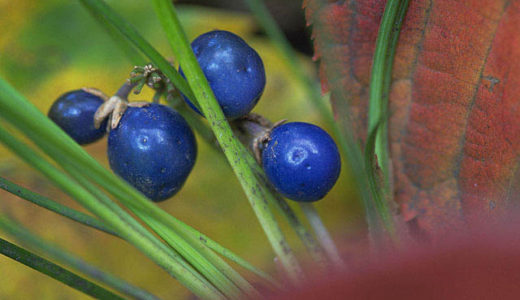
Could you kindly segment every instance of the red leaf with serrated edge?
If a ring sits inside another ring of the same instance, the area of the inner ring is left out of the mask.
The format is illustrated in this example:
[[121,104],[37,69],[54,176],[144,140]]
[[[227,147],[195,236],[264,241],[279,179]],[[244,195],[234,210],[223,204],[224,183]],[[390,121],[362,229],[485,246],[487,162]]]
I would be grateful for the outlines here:
[[[517,171],[520,157],[520,0],[466,0],[462,1],[444,0],[411,0],[401,33],[395,59],[390,96],[390,136],[396,199],[403,219],[416,228],[429,232],[449,230],[471,218],[498,214],[520,198],[520,176]],[[305,0],[304,5],[308,22],[312,26],[317,58],[320,62],[320,71],[324,89],[331,91],[335,116],[342,126],[353,126],[362,140],[366,134],[367,106],[371,64],[378,29],[386,1],[366,0],[339,1]],[[347,113],[352,113],[353,125],[345,121]]]

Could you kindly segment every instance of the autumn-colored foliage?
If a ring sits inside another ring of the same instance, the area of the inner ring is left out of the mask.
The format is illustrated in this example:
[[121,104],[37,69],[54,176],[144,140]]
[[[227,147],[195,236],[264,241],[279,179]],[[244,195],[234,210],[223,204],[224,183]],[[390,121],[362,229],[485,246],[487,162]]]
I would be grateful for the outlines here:
[[[520,160],[520,45],[520,0],[514,0],[411,0],[398,43],[392,78],[390,96],[390,136],[395,200],[399,205],[399,214],[411,227],[422,232],[444,231],[469,220],[497,214],[508,209],[509,205],[519,199],[520,177],[517,171]],[[337,1],[305,0],[307,21],[312,26],[317,58],[320,62],[321,75],[324,91],[330,90],[336,116],[343,126],[353,126],[362,141],[366,135],[366,124],[371,63],[379,24],[387,1],[369,0]]]

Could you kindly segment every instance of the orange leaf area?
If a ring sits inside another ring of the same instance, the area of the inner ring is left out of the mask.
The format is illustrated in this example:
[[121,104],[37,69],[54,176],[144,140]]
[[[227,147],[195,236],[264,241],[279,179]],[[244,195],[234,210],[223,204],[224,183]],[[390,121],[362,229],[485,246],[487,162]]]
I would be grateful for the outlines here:
[[[440,0],[411,0],[401,33],[395,58],[390,98],[390,135],[395,199],[399,203],[401,217],[415,228],[423,232],[445,231],[469,220],[503,212],[519,198],[520,177],[517,173],[520,150],[520,7],[520,0],[466,0],[462,1]],[[362,140],[366,134],[367,106],[371,64],[378,28],[386,1],[335,1],[306,0],[305,4],[308,23],[313,25],[313,34],[324,90],[330,90],[336,117],[342,126],[352,126],[347,115],[351,116],[357,133]]]

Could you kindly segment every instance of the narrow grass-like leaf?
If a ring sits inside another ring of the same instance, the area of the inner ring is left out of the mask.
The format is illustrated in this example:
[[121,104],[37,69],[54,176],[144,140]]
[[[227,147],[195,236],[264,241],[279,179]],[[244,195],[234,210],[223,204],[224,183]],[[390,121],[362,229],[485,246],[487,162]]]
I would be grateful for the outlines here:
[[239,256],[230,251],[203,234],[190,227],[186,230],[189,231],[191,235],[198,237],[199,241],[203,244],[217,253],[230,260],[236,263],[246,269],[252,272],[272,285],[279,288],[280,287],[276,281],[268,274],[260,270]]
[[[207,280],[213,284],[226,296],[232,298],[236,298],[240,293],[233,287],[233,283],[228,280],[221,271],[204,257],[200,252],[195,249],[181,237],[177,236],[172,230],[173,228],[164,227],[161,223],[148,216],[139,210],[134,208],[130,207],[131,210],[166,241],[175,251],[175,255],[177,262],[181,264],[184,268],[188,270],[201,281]],[[108,205],[115,206],[108,197],[96,189],[78,170],[70,169],[66,166],[66,170],[89,191],[99,199],[102,199]],[[161,230],[157,230],[159,226]],[[202,246],[198,241],[198,245]]]
[[[233,299],[237,299],[240,294],[240,292],[236,286],[214,265],[207,260],[206,257],[202,256],[199,249],[195,250],[187,241],[167,228],[165,228],[163,224],[137,211],[134,212],[143,220],[171,246],[177,250],[188,262],[202,274],[226,296]],[[198,243],[200,247],[204,247],[202,244]]]
[[[226,279],[225,275],[230,274],[225,272],[232,268],[222,261],[214,260],[221,259],[208,249],[201,249],[203,246],[197,238],[197,231],[168,215],[167,222],[168,226],[162,225],[165,224],[155,220],[130,204],[130,209],[167,242],[175,251],[175,255],[178,262],[202,281],[208,280],[214,284],[217,288],[227,296],[231,298],[236,298],[239,294],[232,282],[228,280],[229,277],[237,282],[247,282],[237,273],[233,273],[234,277],[229,276]],[[116,205],[111,203],[107,196],[97,190],[79,171],[65,167],[69,173],[89,191],[99,199],[106,199],[103,201],[109,205]],[[175,232],[175,228],[181,228],[180,233],[182,237]],[[187,240],[192,242],[188,244]],[[187,228],[192,230],[185,230]]]
[[385,194],[390,194],[389,188],[391,185],[390,160],[388,140],[387,117],[383,112],[387,111],[388,101],[388,94],[390,86],[393,62],[401,25],[405,15],[408,4],[407,0],[389,0],[386,4],[384,13],[380,25],[373,59],[369,94],[368,129],[369,134],[376,126],[380,119],[384,121],[376,135],[375,146],[374,152],[377,158],[378,164],[383,174]]
[[9,242],[1,238],[0,239],[0,253],[16,261],[42,273],[71,287],[96,299],[123,299],[123,298],[65,269],[47,260]]
[[[0,188],[42,207],[50,210],[71,219],[84,225],[92,227],[113,235],[118,236],[115,232],[111,231],[108,227],[95,218],[91,216],[65,206],[44,196],[38,194],[13,183],[4,178],[0,177]],[[198,238],[200,242],[219,254],[225,257],[262,278],[271,284],[275,285],[276,283],[272,277],[266,273],[260,270],[231,251],[189,226],[189,231],[191,235]]]
[[[188,260],[197,268],[206,268],[206,272],[210,274],[214,285],[218,287],[229,297],[235,299],[242,293],[238,290],[239,286],[243,292],[259,295],[250,284],[237,273],[210,249],[198,241],[191,240],[190,243],[186,240],[169,230],[162,224],[152,219],[145,216],[140,216],[150,227],[164,238],[167,243],[179,249],[180,253],[189,258]],[[203,253],[206,255],[199,257],[191,257],[191,253],[196,251],[185,251],[193,246],[197,248],[197,253]]]
[[[389,39],[390,39],[388,49],[386,55],[386,59],[383,77],[382,96],[381,104],[388,111],[389,96],[392,80],[392,73],[395,55],[401,27],[405,17],[409,4],[409,0],[401,0],[398,7]],[[388,123],[388,116],[383,113],[383,118],[386,120],[379,130],[380,130],[379,137],[381,137],[380,144],[381,142],[380,149],[388,149],[382,160],[382,164],[387,164],[387,167],[391,165],[389,142]],[[393,196],[393,176],[389,172],[391,172],[391,167],[387,174],[384,188],[387,192],[387,201],[391,203],[394,201]]]
[[7,218],[0,216],[0,228],[18,240],[23,244],[30,248],[38,250],[59,263],[69,267],[107,285],[113,289],[125,295],[138,299],[157,300],[158,298],[144,290],[134,286],[127,282],[101,270],[72,255],[45,241],[31,233],[21,225]]
[[194,93],[201,110],[208,120],[213,131],[221,147],[244,190],[271,244],[283,267],[293,282],[298,282],[302,279],[303,273],[272,213],[266,203],[261,187],[243,155],[240,142],[235,138],[229,125],[224,116],[202,71],[199,66],[194,54],[177,17],[173,4],[167,0],[154,0],[153,3],[157,16],[165,31],[175,55],[180,62],[188,80],[188,82]]
[[312,203],[301,202],[300,206],[310,223],[321,245],[327,254],[327,256],[333,265],[334,268],[341,269],[345,268],[345,264],[341,257],[340,258],[339,252],[329,232],[323,223],[316,209]]
[[[9,148],[21,158],[45,175],[67,193],[120,234],[123,238],[131,243],[151,259],[195,293],[204,298],[220,298],[221,296],[209,283],[202,280],[176,261],[173,253],[165,250],[165,245],[155,238],[138,223],[128,214],[111,202],[107,203],[103,203],[64,174],[44,160],[42,157],[20,142],[0,126],[0,140]],[[11,107],[7,103],[4,92],[9,92],[10,87],[0,80],[0,107],[4,108]],[[8,110],[0,109],[0,116],[5,117]],[[41,143],[41,137],[29,136],[34,140]],[[58,149],[51,147],[47,149],[42,150],[51,152]],[[13,125],[19,125],[21,128],[26,129],[18,123],[14,121]],[[16,118],[15,114],[10,116]]]
[[377,135],[381,125],[384,122],[382,118],[369,133],[366,143],[365,150],[365,162],[366,172],[368,176],[369,187],[378,213],[385,228],[388,232],[392,240],[396,243],[397,239],[395,235],[395,230],[392,217],[388,207],[384,192],[384,181],[382,172],[377,163],[376,157],[374,153]]
[[[68,166],[65,166],[66,171],[89,192],[108,206],[114,209],[119,208],[116,204],[112,202],[108,196],[91,183],[87,179],[80,170],[77,170]],[[196,278],[200,281],[203,282],[213,289],[214,287],[208,282],[204,276],[198,272],[180,255],[176,249],[169,247],[163,243],[159,243],[158,246],[165,252],[169,253],[171,257],[185,269],[189,272]],[[142,234],[153,240],[154,238],[149,231],[143,231]],[[141,225],[137,221],[133,220],[128,221],[136,224],[136,228]]]
[[368,120],[368,136],[365,148],[365,165],[369,178],[370,187],[377,210],[385,227],[395,242],[397,241],[392,216],[388,204],[392,199],[392,181],[390,171],[390,154],[388,138],[388,94],[390,89],[393,63],[401,26],[408,6],[408,0],[389,0],[386,5],[379,29],[373,60],[371,75]]
[[114,231],[110,229],[96,218],[65,206],[46,197],[38,194],[20,186],[4,178],[0,177],[0,188],[21,198],[39,206],[45,208],[58,214],[85,225],[113,235],[117,235]]

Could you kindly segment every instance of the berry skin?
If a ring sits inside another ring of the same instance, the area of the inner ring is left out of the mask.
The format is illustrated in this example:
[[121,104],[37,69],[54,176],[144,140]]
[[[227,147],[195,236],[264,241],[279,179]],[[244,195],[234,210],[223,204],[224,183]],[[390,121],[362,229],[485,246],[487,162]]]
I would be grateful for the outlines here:
[[111,169],[153,201],[158,202],[166,199],[177,193],[182,187],[194,165],[197,153],[196,141],[192,131],[182,116],[172,109],[161,104],[151,104],[143,107],[128,107],[116,128],[110,131],[108,141],[108,156]]
[[[225,115],[229,119],[235,119],[245,115],[251,111],[258,101],[263,92],[266,81],[265,72],[262,60],[256,51],[247,44],[242,38],[228,31],[212,31],[201,35],[194,40],[191,45],[200,66],[208,81],[211,88]],[[194,107],[192,103],[185,97],[186,102],[196,111],[200,114],[200,111]],[[179,72],[184,76],[181,68]]]
[[94,142],[102,138],[106,131],[106,121],[97,130],[94,126],[94,115],[96,111],[104,102],[102,98],[82,90],[75,90],[64,94],[55,101],[48,112],[48,117],[53,121],[72,138],[79,144],[84,145]]
[[263,168],[269,180],[278,191],[286,197],[293,200],[303,202],[311,202],[319,200],[325,196],[335,184],[340,173],[341,165],[340,156],[336,145],[332,138],[322,129],[314,125],[300,122],[293,122],[284,124],[274,128],[270,134],[270,138],[262,152],[262,162]]

